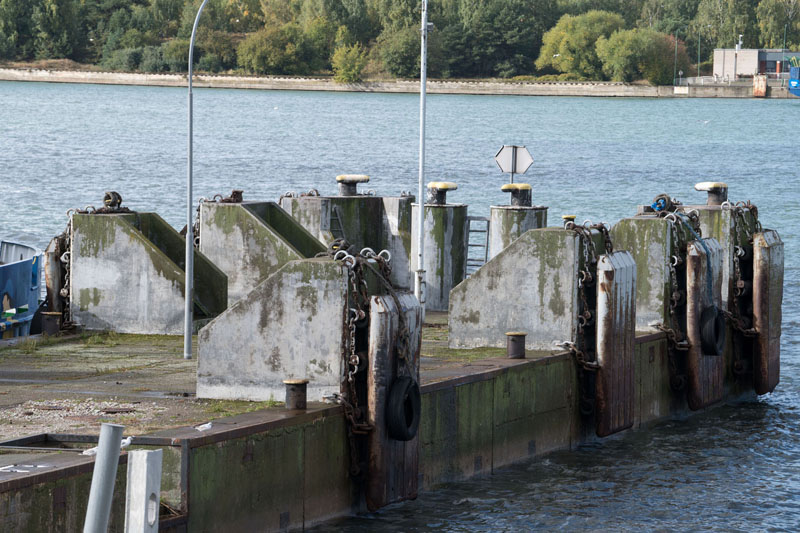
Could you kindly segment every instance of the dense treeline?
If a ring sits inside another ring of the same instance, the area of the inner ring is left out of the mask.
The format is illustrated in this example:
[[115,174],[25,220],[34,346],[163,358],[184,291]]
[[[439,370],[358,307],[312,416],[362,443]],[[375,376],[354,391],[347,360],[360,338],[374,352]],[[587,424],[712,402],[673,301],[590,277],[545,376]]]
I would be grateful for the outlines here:
[[[676,63],[686,71],[691,58],[708,61],[714,47],[733,47],[740,33],[746,47],[775,47],[800,45],[800,0],[475,0],[430,0],[429,19],[436,27],[430,38],[430,75],[441,77],[508,77],[537,75],[570,79],[611,79],[627,81],[644,78],[656,83],[670,83]],[[258,74],[304,74],[333,73],[341,81],[356,81],[366,76],[418,77],[420,0],[209,0],[198,34],[197,69],[213,72],[238,70]],[[146,72],[185,72],[192,24],[201,0],[0,0],[0,59],[21,60],[66,58],[115,70],[138,70]]]

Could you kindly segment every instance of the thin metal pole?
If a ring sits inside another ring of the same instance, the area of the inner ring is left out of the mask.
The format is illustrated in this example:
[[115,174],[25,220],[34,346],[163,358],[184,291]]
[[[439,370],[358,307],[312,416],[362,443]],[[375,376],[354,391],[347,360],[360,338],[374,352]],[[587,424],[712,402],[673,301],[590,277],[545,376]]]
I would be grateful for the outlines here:
[[674,33],[675,48],[674,59],[674,61],[673,85],[677,84],[676,83],[677,75],[677,52],[678,48],[677,35],[677,29]]
[[425,180],[424,176],[425,156],[425,128],[427,61],[427,35],[428,31],[427,14],[427,0],[422,0],[421,29],[420,94],[420,135],[419,158],[419,176],[417,201],[418,207],[418,249],[417,266],[415,282],[415,294],[422,307],[422,312],[424,317],[425,301],[423,291],[425,273],[424,268],[424,238],[425,198],[424,194]]
[[83,533],[103,533],[107,531],[110,512],[119,459],[122,438],[124,426],[115,424],[103,423],[101,428],[91,484],[89,497]]
[[697,76],[699,80],[700,74],[700,39],[701,31],[702,30],[698,29],[698,40],[697,61]]
[[184,359],[192,359],[192,334],[193,300],[194,239],[192,226],[193,206],[192,182],[193,178],[193,98],[192,93],[193,71],[193,55],[197,29],[200,17],[208,0],[204,0],[197,12],[192,31],[189,50],[188,69],[188,113],[187,182],[187,198],[185,264],[185,310],[184,333]]

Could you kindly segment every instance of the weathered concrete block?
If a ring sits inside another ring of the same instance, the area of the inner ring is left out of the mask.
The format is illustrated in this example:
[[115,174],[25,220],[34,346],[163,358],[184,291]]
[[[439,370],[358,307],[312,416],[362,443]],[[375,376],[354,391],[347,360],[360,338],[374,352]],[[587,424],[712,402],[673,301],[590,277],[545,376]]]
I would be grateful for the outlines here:
[[388,250],[391,254],[391,261],[392,271],[390,280],[394,286],[403,289],[413,288],[413,271],[415,266],[412,262],[411,249],[412,238],[411,205],[414,200],[413,196],[403,196],[401,197],[382,197],[383,203],[383,243],[381,247]]
[[325,197],[317,196],[283,197],[279,204],[302,226],[325,245],[338,238],[343,238],[360,249],[366,247],[372,248],[376,253],[385,248],[392,254],[392,283],[399,288],[409,288],[412,281],[408,259],[411,246],[411,203],[414,197],[383,197],[366,195]]
[[651,322],[669,323],[670,282],[669,261],[674,252],[669,223],[664,219],[653,216],[637,216],[620,221],[611,228],[611,237],[616,249],[629,251],[636,262],[637,274],[637,291],[636,324],[638,330],[649,330]]
[[287,263],[199,332],[197,397],[262,401],[283,399],[285,392],[283,379],[309,379],[308,401],[319,401],[324,396],[339,391],[344,370],[342,356],[344,319],[347,302],[348,272],[344,264],[328,259],[310,259]]
[[[185,240],[155,213],[131,213],[115,215],[72,214],[70,264],[70,307],[74,320],[89,329],[103,329],[126,333],[180,334],[183,330],[185,281],[183,248]],[[223,311],[227,304],[227,277],[200,253],[195,253],[194,300],[198,317],[212,317]]]
[[733,311],[734,271],[734,259],[736,246],[750,248],[749,238],[755,230],[755,219],[748,208],[736,208],[742,210],[740,215],[736,210],[721,206],[695,205],[688,205],[682,208],[683,212],[697,211],[699,217],[701,233],[702,236],[716,239],[721,246],[723,251],[722,280],[722,300],[725,310]]
[[230,304],[240,299],[267,277],[289,261],[315,257],[316,253],[324,252],[325,248],[318,240],[273,202],[254,202],[232,203],[202,202],[200,206],[200,251],[228,276],[228,296]]
[[577,281],[582,259],[582,241],[575,232],[558,228],[545,228],[527,232],[472,275],[454,288],[450,295],[449,330],[449,344],[451,348],[504,347],[506,343],[505,333],[510,330],[527,332],[526,348],[530,350],[552,350],[554,341],[575,341],[577,333],[577,317],[579,305]]
[[547,226],[547,207],[539,206],[491,206],[490,211],[488,260],[495,257],[498,253],[507,247],[515,240],[529,230],[543,228]]
[[[426,287],[424,296],[426,309],[434,311],[447,311],[451,290],[466,277],[467,242],[467,206],[462,204],[425,204],[424,228],[425,244],[423,260],[424,264]],[[412,206],[412,234],[411,257],[415,263],[418,253],[418,204]]]

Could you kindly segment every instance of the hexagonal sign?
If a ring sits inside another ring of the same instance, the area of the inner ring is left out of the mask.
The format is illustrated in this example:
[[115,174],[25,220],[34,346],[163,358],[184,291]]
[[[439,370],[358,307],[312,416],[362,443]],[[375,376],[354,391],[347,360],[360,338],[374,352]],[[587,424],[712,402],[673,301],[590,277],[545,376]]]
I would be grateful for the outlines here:
[[531,155],[525,146],[505,145],[495,154],[495,160],[499,167],[503,173],[520,174],[524,174],[534,161]]

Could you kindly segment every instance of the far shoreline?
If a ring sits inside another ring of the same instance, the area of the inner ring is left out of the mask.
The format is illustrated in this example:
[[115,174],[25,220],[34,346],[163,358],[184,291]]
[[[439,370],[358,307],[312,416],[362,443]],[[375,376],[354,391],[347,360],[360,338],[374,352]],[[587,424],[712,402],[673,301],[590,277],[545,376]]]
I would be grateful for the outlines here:
[[[655,86],[614,82],[549,82],[480,80],[429,80],[426,86],[428,94],[552,96],[666,98],[753,98],[753,87],[751,81],[734,84],[675,86]],[[419,80],[368,81],[357,83],[338,83],[329,78],[271,76],[267,77],[196,74],[193,78],[193,86],[197,88],[209,88],[346,92],[419,93]],[[187,83],[187,74],[155,74],[48,69],[44,68],[18,68],[0,67],[0,81],[40,82],[175,87],[185,87]],[[785,87],[770,86],[767,92],[767,98],[793,98]]]

